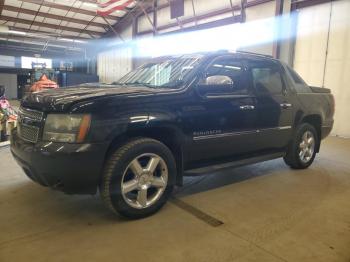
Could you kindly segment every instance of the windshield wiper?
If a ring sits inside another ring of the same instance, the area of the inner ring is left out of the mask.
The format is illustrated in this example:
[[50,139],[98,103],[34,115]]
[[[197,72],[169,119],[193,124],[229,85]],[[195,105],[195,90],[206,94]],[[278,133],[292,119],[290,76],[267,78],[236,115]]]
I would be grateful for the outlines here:
[[110,85],[124,85],[124,83],[118,82],[114,82],[110,83]]
[[149,83],[142,82],[136,81],[134,82],[123,83],[126,85],[132,85],[145,86],[151,88],[157,88],[157,86],[152,85]]

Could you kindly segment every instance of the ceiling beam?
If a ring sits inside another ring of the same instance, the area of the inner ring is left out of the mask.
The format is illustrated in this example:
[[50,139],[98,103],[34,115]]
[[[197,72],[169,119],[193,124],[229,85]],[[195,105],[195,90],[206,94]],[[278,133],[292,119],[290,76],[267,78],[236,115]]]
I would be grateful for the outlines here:
[[100,27],[104,28],[109,26],[108,25],[101,23],[93,22],[89,23],[89,21],[80,19],[73,18],[62,16],[51,14],[49,13],[39,12],[32,10],[28,9],[20,8],[14,6],[4,5],[3,10],[14,12],[17,12],[30,15],[36,15],[40,17],[48,18],[63,21],[71,22],[79,24],[86,25],[88,24],[92,26]]
[[[92,38],[78,36],[68,35],[63,35],[58,33],[52,32],[52,33],[42,30],[34,30],[32,29],[31,28],[30,33],[37,34],[46,35],[54,37],[66,38],[68,39],[85,40],[91,40]],[[18,31],[22,31],[27,30],[24,28],[12,26],[9,26],[9,29],[12,30]]]
[[[19,0],[23,2],[30,3],[40,5],[46,7],[62,10],[67,11],[83,14],[91,16],[96,16],[96,12],[83,9],[79,8],[72,7],[65,5],[49,2],[44,1],[40,0]],[[116,16],[109,15],[105,17],[112,20],[119,20],[119,18],[120,17]]]
[[[31,21],[23,19],[15,18],[16,17],[3,16],[2,14],[1,19],[6,21],[35,26],[43,27],[52,29],[57,30],[70,31],[72,32],[83,33],[100,36],[105,32],[92,31],[90,30],[82,30],[78,28],[63,26],[52,24],[44,23],[35,21]],[[30,32],[30,30],[23,28],[23,32],[24,31],[26,30]]]
[[[30,44],[40,45],[43,46],[49,40],[48,46],[58,47],[59,46],[63,48],[85,48],[86,44],[74,43],[67,42],[55,40],[56,39],[51,39],[37,38],[29,36],[20,36],[10,35],[12,36],[7,36],[8,40],[9,41],[14,40],[18,40],[13,42],[15,42],[20,41],[24,43],[26,43],[30,42]],[[1,34],[0,37],[1,39]]]
[[5,52],[6,55],[10,51],[19,51],[29,53],[27,52],[32,52],[36,54],[48,54],[50,58],[54,57],[54,54],[57,54],[60,59],[63,55],[66,56],[78,55],[85,52],[85,50],[76,50],[60,48],[50,47],[44,51],[42,50],[42,46],[33,44],[23,44],[25,43],[20,44],[16,44],[8,45],[8,43],[4,41],[0,40],[0,50]]
[[313,6],[316,5],[328,3],[334,1],[338,1],[336,0],[297,0],[299,1],[295,0],[291,2],[291,9],[294,10],[300,9]]
[[[10,35],[12,36],[7,36],[7,41],[11,41],[12,39],[15,43],[16,42],[20,41],[24,43],[29,43],[35,45],[39,45],[43,46],[44,44],[48,42],[47,46],[51,46],[55,47],[60,46],[63,48],[82,48],[82,49],[86,48],[88,44],[79,43],[75,42],[70,42],[62,41],[58,40],[53,37],[49,38],[37,38],[33,36],[20,36]],[[0,37],[1,39],[1,34]]]
[[[140,7],[140,4],[142,4],[144,9],[146,10],[146,12],[151,8],[153,8],[153,0],[143,0],[145,1],[138,2],[138,4],[133,8],[124,16],[119,20],[121,21],[117,21],[114,26],[113,25],[115,31],[119,32],[122,31],[123,28],[125,28],[133,22],[134,18],[139,16],[144,13]],[[107,37],[111,37],[114,35],[112,30],[110,30],[103,36]]]

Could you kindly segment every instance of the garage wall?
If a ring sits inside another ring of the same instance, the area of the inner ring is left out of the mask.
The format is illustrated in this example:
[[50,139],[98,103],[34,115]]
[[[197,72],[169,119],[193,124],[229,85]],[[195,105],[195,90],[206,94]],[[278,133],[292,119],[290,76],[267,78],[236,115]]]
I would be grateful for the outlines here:
[[[125,47],[119,48],[111,48],[107,51],[99,53],[97,57],[97,73],[101,83],[111,83],[118,80],[127,73],[132,70],[132,47]],[[121,34],[121,35],[125,41],[132,39],[132,26],[128,26]],[[116,43],[120,42],[120,38],[115,38]]]
[[[133,64],[132,49],[123,47],[118,50],[113,50],[100,53],[98,57],[98,73],[102,82],[111,82],[116,81],[129,70],[131,70],[132,64]],[[276,1],[271,1],[267,3],[252,7],[246,9],[246,19],[247,23],[271,17],[274,17],[276,6]],[[196,17],[215,11],[231,7],[230,0],[213,1],[203,0],[194,0],[193,2],[195,7]],[[170,8],[168,7],[158,11],[157,16],[158,27],[170,24],[175,24],[173,27],[159,31],[159,34],[179,30],[180,28],[176,20],[170,18]],[[242,50],[272,55],[273,45],[272,41],[269,43],[261,44],[257,46],[251,46],[240,49]],[[146,16],[143,15],[138,18],[138,32],[144,32],[152,29],[152,27]],[[185,0],[185,15],[178,19],[182,20],[193,17],[194,13],[193,12],[192,0]],[[232,16],[232,12],[231,11],[213,17],[200,20],[196,20],[198,24],[201,24],[226,18]],[[125,39],[132,39],[132,28],[130,25],[122,34]],[[196,22],[193,22],[185,24],[181,23],[185,27],[192,27],[196,25]],[[143,59],[134,60],[134,65],[138,66],[142,63]],[[158,5],[167,4],[168,0],[159,0]],[[232,0],[233,5],[239,5],[242,0]],[[142,37],[153,37],[151,33],[146,35],[142,35]],[[153,13],[149,13],[150,18],[153,23]],[[235,11],[235,15],[240,15],[240,11]],[[271,28],[272,32],[275,29]]]
[[0,74],[0,85],[6,86],[5,87],[5,94],[8,99],[17,99],[17,75],[15,74]]
[[132,70],[132,49],[128,47],[120,48],[116,49],[106,52],[100,53],[97,60],[98,66],[98,74],[100,78],[100,82],[107,83],[111,83],[118,80],[127,73]]
[[[246,9],[246,23],[262,20],[276,16],[275,15],[276,5],[276,1],[272,1],[267,3],[252,7]],[[273,41],[270,42],[258,45],[240,48],[241,50],[259,53],[268,55],[272,55],[273,53]],[[272,34],[274,35],[277,32],[273,32],[274,28],[270,28]]]
[[350,49],[350,1],[342,0],[300,10],[298,14],[297,36],[295,50],[294,67],[309,85],[319,86],[323,86],[331,89],[336,101],[335,124],[332,134],[346,137],[350,137],[350,121],[348,121],[350,113]]

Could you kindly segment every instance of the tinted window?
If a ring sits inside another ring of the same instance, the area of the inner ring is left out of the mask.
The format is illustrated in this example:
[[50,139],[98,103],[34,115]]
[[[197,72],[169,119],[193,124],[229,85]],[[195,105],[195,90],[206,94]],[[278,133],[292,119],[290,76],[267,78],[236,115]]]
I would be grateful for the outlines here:
[[214,61],[211,65],[207,70],[206,75],[209,82],[208,84],[213,86],[213,88],[218,88],[219,84],[220,85],[230,84],[230,92],[239,93],[245,92],[247,91],[244,84],[244,69],[242,64],[238,61],[233,58],[229,58],[225,57],[226,58],[220,58]]
[[298,84],[305,84],[305,83],[301,78],[294,70],[287,66],[288,71],[294,82]]
[[131,85],[129,86],[138,85],[147,85],[153,87],[168,88],[175,88],[182,85],[186,81],[200,61],[201,56],[182,56],[175,58],[166,58],[154,59],[153,62],[148,63],[132,71],[119,80],[117,84]]
[[288,75],[290,80],[293,84],[292,84],[294,88],[297,93],[310,93],[311,91],[311,89],[309,87],[297,73],[292,69],[288,66],[286,66]]
[[279,66],[273,63],[263,61],[261,62],[251,63],[251,69],[254,87],[260,93],[267,93],[278,94],[282,93],[283,89],[283,83],[281,74]]

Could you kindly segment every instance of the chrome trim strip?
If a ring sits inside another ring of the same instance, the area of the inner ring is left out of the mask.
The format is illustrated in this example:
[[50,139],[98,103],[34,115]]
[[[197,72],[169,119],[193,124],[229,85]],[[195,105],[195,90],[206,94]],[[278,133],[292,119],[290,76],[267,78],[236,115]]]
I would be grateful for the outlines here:
[[235,136],[251,134],[255,134],[266,131],[279,130],[288,130],[292,128],[292,126],[284,126],[280,127],[272,128],[268,128],[257,130],[248,131],[236,132],[225,133],[209,135],[199,136],[194,136],[193,139],[195,141],[204,140],[209,139],[226,137],[231,136]]

